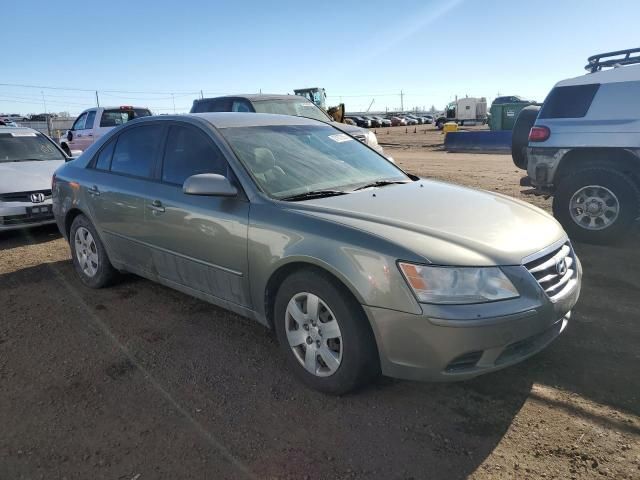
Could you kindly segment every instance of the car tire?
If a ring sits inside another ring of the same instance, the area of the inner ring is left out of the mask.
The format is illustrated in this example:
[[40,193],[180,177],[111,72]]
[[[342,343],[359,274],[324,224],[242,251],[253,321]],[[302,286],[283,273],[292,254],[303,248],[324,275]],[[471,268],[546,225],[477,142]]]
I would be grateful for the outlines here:
[[442,130],[444,125],[444,122],[440,120],[439,119],[436,123],[436,127],[438,130]]
[[72,259],[74,267],[83,284],[91,288],[101,288],[109,285],[117,278],[118,273],[109,260],[103,244],[95,228],[86,216],[81,214],[76,217],[71,226],[69,238]]
[[[283,281],[276,296],[274,310],[274,326],[278,340],[295,375],[306,385],[324,393],[340,395],[356,390],[369,382],[380,373],[379,359],[375,339],[369,323],[360,305],[345,289],[329,276],[318,270],[306,269],[294,273]],[[308,307],[315,304],[317,309]]]
[[525,170],[527,169],[526,147],[528,146],[529,131],[537,119],[541,106],[531,105],[522,109],[516,119],[512,132],[512,158],[515,165],[519,168]]
[[[590,168],[564,176],[557,187],[553,202],[553,213],[568,233],[570,238],[587,243],[602,244],[610,244],[623,239],[625,233],[629,231],[640,214],[640,191],[632,178],[618,171],[608,168]],[[592,204],[594,208],[590,211]]]

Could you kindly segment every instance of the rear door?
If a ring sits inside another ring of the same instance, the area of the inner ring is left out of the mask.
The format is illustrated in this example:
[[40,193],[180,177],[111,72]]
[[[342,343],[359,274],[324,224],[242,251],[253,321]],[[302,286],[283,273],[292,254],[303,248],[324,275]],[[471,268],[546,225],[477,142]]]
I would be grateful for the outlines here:
[[132,272],[147,276],[153,272],[150,249],[145,242],[145,194],[153,183],[153,173],[162,149],[165,131],[164,123],[150,123],[136,126],[125,130],[102,147],[93,160],[94,171],[91,179],[80,187],[86,190],[95,224],[107,246],[112,260]]
[[169,128],[163,160],[157,175],[159,181],[151,185],[147,193],[145,216],[149,235],[145,241],[153,246],[153,263],[158,275],[167,281],[245,307],[250,305],[248,291],[247,230],[248,226],[249,202],[244,196],[230,197],[197,196],[184,194],[182,188],[185,178],[200,173],[215,173],[234,178],[225,158],[213,139],[198,127],[183,122],[173,122]]
[[93,128],[96,121],[96,109],[88,110],[83,130],[78,131],[78,139],[79,149],[83,151],[90,147],[93,142],[95,141]]

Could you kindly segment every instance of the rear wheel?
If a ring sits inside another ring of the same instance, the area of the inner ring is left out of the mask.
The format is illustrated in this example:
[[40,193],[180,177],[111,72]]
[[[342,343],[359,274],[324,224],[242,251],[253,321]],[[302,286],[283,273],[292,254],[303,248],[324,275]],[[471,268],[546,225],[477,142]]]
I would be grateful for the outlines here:
[[69,239],[73,264],[76,271],[82,282],[86,285],[92,288],[101,288],[110,284],[116,278],[118,273],[111,264],[108,258],[104,247],[94,227],[86,216],[82,215],[78,215],[74,220],[71,227]]
[[640,214],[640,192],[631,177],[613,169],[605,168],[591,168],[565,176],[557,187],[553,202],[553,212],[571,238],[588,243],[605,244],[621,240],[625,233],[630,230]]
[[332,278],[314,270],[303,270],[295,273],[285,279],[277,293],[274,311],[274,325],[279,342],[293,371],[300,380],[312,388],[327,393],[340,395],[363,386],[379,373],[379,363],[376,344],[369,323],[361,308],[354,299],[337,286]]
[[533,105],[522,109],[515,122],[512,132],[512,158],[514,163],[518,168],[526,170],[527,168],[526,149],[528,142],[529,133],[536,120],[541,107]]

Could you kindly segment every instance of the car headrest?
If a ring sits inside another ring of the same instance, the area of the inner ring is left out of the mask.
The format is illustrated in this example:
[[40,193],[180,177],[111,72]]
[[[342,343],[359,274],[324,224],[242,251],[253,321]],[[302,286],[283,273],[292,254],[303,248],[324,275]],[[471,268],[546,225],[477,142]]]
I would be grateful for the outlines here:
[[263,173],[269,170],[274,168],[276,165],[275,157],[274,156],[270,149],[263,147],[258,147],[253,149],[254,157],[254,173]]

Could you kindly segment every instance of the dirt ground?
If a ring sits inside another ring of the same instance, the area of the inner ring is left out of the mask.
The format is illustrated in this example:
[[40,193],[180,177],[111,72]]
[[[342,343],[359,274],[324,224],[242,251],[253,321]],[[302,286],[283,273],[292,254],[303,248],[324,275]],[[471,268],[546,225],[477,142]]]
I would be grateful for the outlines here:
[[[129,275],[113,288],[95,291],[82,287],[73,272],[68,247],[53,227],[0,235],[0,479],[216,479],[255,478],[278,479],[574,479],[595,478],[640,479],[640,301],[640,255],[636,239],[616,247],[575,246],[585,269],[582,295],[566,332],[542,353],[517,366],[462,383],[432,384],[383,379],[361,392],[340,398],[328,397],[303,388],[287,371],[273,335],[258,324],[164,287]],[[377,133],[382,143],[401,145],[385,147],[403,167],[414,173],[520,197],[520,174],[507,155],[449,154],[439,150],[442,136],[427,126],[405,134],[403,127]],[[524,198],[548,209],[549,200]]]

